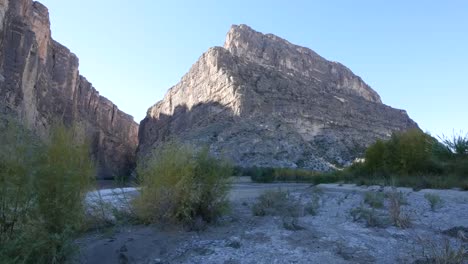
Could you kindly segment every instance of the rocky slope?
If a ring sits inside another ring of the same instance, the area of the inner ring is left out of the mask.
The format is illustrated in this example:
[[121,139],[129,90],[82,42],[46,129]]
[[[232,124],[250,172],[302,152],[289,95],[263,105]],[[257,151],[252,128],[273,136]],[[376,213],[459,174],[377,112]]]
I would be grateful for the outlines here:
[[52,39],[48,11],[42,4],[28,0],[0,0],[0,110],[2,115],[12,115],[20,119],[30,128],[38,134],[44,136],[53,121],[60,120],[69,125],[74,124],[81,133],[81,137],[91,142],[94,155],[99,165],[99,176],[106,177],[125,175],[134,162],[135,151],[137,144],[138,125],[134,122],[132,117],[119,110],[113,103],[98,93],[90,83],[78,72],[78,58],[65,47]]
[[361,79],[340,63],[327,61],[310,49],[294,45],[276,36],[257,32],[245,25],[234,26],[228,32],[224,47],[210,48],[192,67],[177,85],[169,89],[163,100],[150,107],[145,118],[140,124],[138,157],[143,159],[153,150],[171,137],[198,146],[207,145],[215,155],[227,157],[240,166],[300,167],[324,171],[348,164],[361,155],[366,147],[377,139],[389,137],[392,132],[417,127],[416,123],[409,118],[405,111],[392,108],[383,104],[378,94]]

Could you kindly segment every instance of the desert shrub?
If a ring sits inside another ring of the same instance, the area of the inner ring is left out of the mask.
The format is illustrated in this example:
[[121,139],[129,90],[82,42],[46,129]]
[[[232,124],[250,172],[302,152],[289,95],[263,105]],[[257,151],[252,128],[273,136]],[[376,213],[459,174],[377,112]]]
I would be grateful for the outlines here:
[[424,196],[428,202],[432,211],[434,211],[442,205],[442,200],[439,195],[430,193],[426,193]]
[[358,167],[358,165],[355,166],[354,171],[359,169],[367,174],[368,172],[372,173],[383,172],[387,169],[387,165],[385,161],[387,153],[387,145],[383,140],[378,140],[366,150],[365,155],[365,161],[364,166]]
[[39,212],[41,214],[43,223],[48,231],[54,233],[58,233],[67,228],[78,229],[82,222],[84,214],[83,201],[84,196],[89,189],[92,178],[95,176],[95,168],[90,156],[89,148],[87,144],[74,143],[75,136],[72,129],[69,129],[62,125],[56,125],[52,130],[50,140],[45,146],[39,158],[40,165],[35,178],[35,187],[37,191],[37,200]]
[[432,158],[432,149],[437,140],[429,135],[417,129],[413,129],[405,132],[394,133],[389,141],[378,141],[368,148],[365,155],[365,168],[372,174],[378,173],[385,174],[412,175],[416,173],[436,173],[440,172],[436,164]]
[[280,216],[282,220],[283,227],[288,230],[298,230],[305,229],[299,225],[299,217],[304,216],[304,207],[301,203],[300,199],[295,198],[287,192],[279,190],[268,190],[263,193],[257,198],[257,202],[252,206],[252,211],[255,216]]
[[468,183],[468,134],[462,135],[464,134],[460,132],[459,134],[454,133],[452,137],[448,137],[444,136],[440,137],[441,143],[435,150],[436,157],[444,166],[445,174],[452,176],[452,177],[457,176],[464,182],[465,186],[461,186],[463,187],[468,186],[467,181]]
[[311,196],[309,201],[305,204],[304,211],[313,216],[317,215],[319,211],[320,207],[321,196],[322,196],[324,192],[323,191],[322,189],[316,186],[312,189],[312,191]]
[[33,184],[35,171],[38,165],[39,146],[35,145],[33,136],[19,124],[11,120],[7,120],[0,129],[0,213],[0,245],[3,246],[17,235],[20,230],[22,225],[34,218],[32,207],[35,198]]
[[366,192],[364,196],[364,202],[366,203],[373,208],[383,208],[384,204],[385,195],[383,193],[371,192]]
[[256,182],[265,183],[270,183],[276,181],[275,177],[274,170],[273,168],[265,167],[251,167],[253,168],[248,168],[244,170],[244,174],[248,176],[251,176],[252,181]]
[[199,200],[194,214],[201,216],[205,221],[210,222],[214,220],[224,212],[227,208],[227,195],[230,188],[229,177],[232,173],[232,167],[229,162],[225,161],[219,160],[209,155],[208,149],[204,149],[197,153],[195,161],[196,162],[195,173],[195,181],[198,193],[200,193]]
[[2,201],[0,225],[0,259],[5,262],[20,263],[62,263],[72,251],[71,241],[80,229],[83,218],[83,197],[89,186],[90,180],[95,175],[93,163],[90,158],[87,145],[76,142],[72,129],[66,128],[62,125],[55,125],[51,130],[49,140],[42,145],[38,144],[38,140],[18,124],[9,121],[1,133],[2,141],[0,155],[0,179],[2,183],[0,194]]
[[253,205],[252,209],[253,215],[258,216],[277,215],[283,213],[289,205],[289,195],[287,192],[279,190],[267,190],[258,197],[257,202]]
[[412,223],[411,220],[410,216],[406,213],[402,212],[401,207],[405,202],[406,201],[402,199],[402,194],[396,190],[395,189],[388,193],[389,203],[388,211],[389,215],[389,216],[394,226],[401,228],[406,228],[410,227]]
[[365,222],[367,227],[384,227],[388,225],[388,219],[385,217],[379,214],[379,212],[374,208],[367,208],[362,205],[359,206],[350,210],[350,214],[353,219],[353,221],[363,221]]
[[275,180],[287,182],[287,181],[298,182],[309,182],[313,181],[313,178],[319,175],[319,173],[314,171],[303,169],[280,168],[279,168],[275,168],[277,169],[274,169]]
[[257,202],[253,205],[252,210],[254,215],[259,216],[266,216],[270,215],[275,216],[289,216],[296,217],[303,216],[303,208],[301,203],[299,199],[294,198],[290,193],[284,191],[278,190],[267,190],[262,194],[258,197]]
[[443,137],[440,142],[431,136],[419,130],[408,130],[410,131],[394,133],[388,141],[379,140],[370,146],[365,153],[365,161],[361,163],[355,163],[343,170],[330,173],[335,176],[327,178],[362,185],[392,185],[413,187],[414,189],[433,188],[450,188],[457,187],[468,190],[468,155],[466,155],[465,146],[468,141],[468,136],[456,135],[450,138]]
[[207,148],[197,152],[188,146],[174,142],[170,142],[163,146],[144,164],[140,163],[137,168],[139,179],[142,187],[140,196],[134,200],[135,211],[139,218],[147,223],[162,223],[166,222],[179,223],[190,226],[200,219],[208,223],[213,221],[224,212],[227,207],[227,196],[229,188],[229,178],[232,174],[232,168],[228,162],[217,159],[209,155]]
[[457,246],[452,245],[448,239],[444,239],[442,243],[440,241],[436,241],[432,239],[424,239],[418,238],[419,242],[422,249],[422,258],[418,259],[415,263],[452,264],[460,264],[465,263],[468,259],[468,251],[462,244]]
[[450,152],[452,155],[465,157],[468,156],[468,133],[464,135],[463,136],[463,132],[459,132],[461,133],[453,133],[452,137],[448,137],[444,136],[440,137],[442,142]]
[[304,182],[316,184],[336,182],[342,178],[341,174],[325,173],[304,169],[290,168],[281,168],[259,167],[253,167],[249,168],[236,168],[236,175],[242,175],[251,177],[252,181],[261,183],[284,182]]

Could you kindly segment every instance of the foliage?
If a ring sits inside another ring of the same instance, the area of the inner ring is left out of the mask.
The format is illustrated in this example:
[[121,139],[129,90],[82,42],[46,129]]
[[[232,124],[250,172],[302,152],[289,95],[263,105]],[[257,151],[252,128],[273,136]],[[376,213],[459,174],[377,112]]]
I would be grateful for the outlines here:
[[90,179],[95,175],[94,168],[86,144],[75,143],[73,130],[58,124],[53,127],[48,141],[44,144],[38,144],[39,140],[20,125],[9,119],[1,129],[0,162],[0,211],[0,259],[6,262],[35,263],[62,263],[72,250],[71,243],[72,238],[81,227],[83,212],[83,197],[90,183]]
[[256,167],[246,168],[237,167],[235,171],[235,175],[240,176],[251,176],[252,181],[261,183],[284,182],[306,182],[316,184],[334,182],[340,179],[339,178],[338,174],[327,174],[305,169],[283,168],[260,167]]
[[454,132],[452,137],[448,137],[444,136],[440,137],[441,141],[452,154],[458,156],[464,156],[464,157],[468,156],[468,133],[465,134],[465,135],[461,132],[457,134],[455,133]]
[[271,215],[276,216],[280,216],[282,220],[283,226],[285,229],[294,231],[304,229],[299,223],[298,218],[304,215],[304,211],[305,209],[300,200],[292,196],[287,192],[279,190],[267,190],[257,198],[257,203],[253,204],[252,210],[253,214],[257,216],[266,216]]
[[383,208],[384,204],[384,201],[385,195],[382,193],[373,192],[369,191],[371,192],[366,192],[364,196],[364,202],[366,203],[373,208]]
[[441,244],[441,241],[437,241],[433,239],[426,239],[418,238],[422,248],[422,259],[417,260],[417,263],[446,264],[461,264],[465,263],[468,259],[468,250],[461,244],[457,247],[451,244],[449,239],[445,239]]
[[267,190],[258,197],[257,202],[253,205],[252,210],[254,215],[257,216],[278,215],[285,211],[287,207],[289,207],[290,198],[288,193],[284,191],[278,190]]
[[232,168],[229,163],[210,156],[206,148],[197,152],[186,146],[175,142],[171,142],[160,148],[145,164],[140,163],[137,168],[139,180],[141,181],[141,195],[135,199],[134,204],[136,213],[140,219],[147,223],[161,223],[165,222],[180,223],[191,226],[200,218],[205,222],[212,222],[227,209],[227,196],[230,185],[229,178],[232,174]]
[[35,187],[37,191],[37,200],[39,212],[43,217],[42,221],[48,231],[54,233],[58,233],[67,228],[78,229],[82,223],[84,214],[83,201],[84,195],[90,186],[91,180],[95,175],[95,168],[90,156],[88,144],[75,144],[73,131],[61,125],[56,125],[52,130],[50,140],[43,150],[40,156],[40,166],[37,172]]
[[317,215],[320,207],[320,200],[321,192],[317,189],[312,193],[310,202],[308,202],[305,206],[305,211],[309,214],[314,216]]
[[430,206],[432,211],[434,211],[438,208],[442,206],[442,200],[439,195],[431,193],[426,193],[424,196],[429,203]]
[[7,120],[5,124],[2,124],[0,139],[0,239],[0,246],[10,243],[18,233],[23,225],[34,218],[32,204],[35,197],[32,195],[33,191],[34,170],[38,164],[38,156],[39,152],[38,147],[33,144],[33,136],[26,130],[17,123],[11,120]]
[[468,190],[468,155],[462,154],[463,146],[468,140],[467,136],[464,137],[457,135],[450,139],[446,139],[440,142],[429,135],[418,130],[410,130],[406,132],[401,132],[393,134],[390,140],[386,141],[379,140],[368,148],[365,154],[365,162],[361,163],[356,163],[342,171],[338,171],[331,174],[333,177],[327,178],[346,182],[355,183],[362,185],[385,185],[408,186],[416,189],[431,188],[450,188],[457,187]]
[[378,141],[367,149],[365,156],[365,161],[364,165],[370,174],[385,174],[412,175],[416,173],[435,173],[440,172],[432,158],[432,149],[437,140],[417,129],[413,129],[405,132],[394,133],[389,141]]
[[396,227],[403,228],[407,228],[411,226],[412,222],[410,216],[406,213],[402,212],[401,207],[405,202],[405,201],[402,197],[401,193],[397,191],[395,189],[388,193],[389,202],[389,206],[388,210],[390,218],[392,222]]
[[354,222],[355,221],[359,221],[361,220],[365,222],[368,227],[383,227],[387,226],[388,222],[386,218],[379,215],[377,210],[374,208],[367,208],[362,205],[361,206],[354,208],[350,210],[350,214],[352,217]]

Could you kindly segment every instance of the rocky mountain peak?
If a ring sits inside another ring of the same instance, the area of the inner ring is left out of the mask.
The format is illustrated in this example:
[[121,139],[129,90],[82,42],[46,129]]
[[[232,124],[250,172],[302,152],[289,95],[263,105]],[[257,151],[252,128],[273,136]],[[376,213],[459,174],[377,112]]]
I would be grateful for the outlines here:
[[336,90],[342,93],[350,94],[359,96],[369,101],[377,103],[381,103],[380,96],[358,76],[340,63],[332,62],[325,59],[311,49],[295,45],[282,38],[272,34],[263,34],[254,30],[246,25],[233,25],[229,31],[225,41],[224,48],[230,51],[233,55],[243,57],[255,63],[268,67],[272,67],[287,74],[313,80],[320,83],[319,88],[329,90]]
[[212,154],[229,158],[238,166],[247,167],[255,166],[305,168],[324,171],[346,165],[362,154],[365,148],[377,139],[387,138],[394,132],[416,127],[416,123],[409,118],[405,112],[382,104],[379,95],[349,69],[338,63],[328,61],[310,49],[298,46],[272,34],[262,34],[245,25],[233,25],[228,33],[223,47],[209,48],[175,86],[171,87],[163,99],[150,108],[145,119],[140,123],[138,157],[143,159],[167,140],[174,138],[197,147],[208,146]]

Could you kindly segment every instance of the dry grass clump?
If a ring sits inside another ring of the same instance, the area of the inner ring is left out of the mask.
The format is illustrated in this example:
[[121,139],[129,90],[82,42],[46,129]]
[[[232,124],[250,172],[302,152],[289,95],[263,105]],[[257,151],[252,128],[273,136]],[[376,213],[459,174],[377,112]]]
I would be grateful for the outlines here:
[[386,227],[388,224],[388,218],[385,217],[381,215],[379,211],[378,211],[374,208],[368,208],[363,205],[358,206],[360,207],[353,208],[350,212],[351,217],[352,215],[353,221],[364,221],[367,227]]
[[394,190],[389,193],[388,192],[389,206],[388,211],[390,219],[395,226],[401,228],[407,228],[411,226],[412,222],[410,216],[406,213],[402,212],[401,207],[405,202],[406,200],[402,199],[402,194],[394,189]]
[[[407,228],[411,226],[411,219],[407,213],[401,211],[401,206],[407,204],[406,199],[403,194],[395,189],[385,194],[383,193],[369,192],[365,192],[363,201],[360,206],[352,209],[350,213],[354,221],[364,221],[368,227],[385,227],[392,224],[400,228]],[[388,208],[385,207],[385,198],[388,198]]]
[[384,202],[385,196],[383,193],[375,192],[366,192],[364,196],[364,202],[373,208],[383,208],[384,206]]
[[415,263],[422,264],[462,264],[468,262],[468,251],[461,244],[458,246],[453,245],[448,239],[444,239],[442,243],[434,241],[429,239],[424,239],[420,238],[418,239],[422,249],[422,258],[418,259]]
[[282,220],[284,228],[290,230],[300,230],[305,228],[299,225],[299,217],[303,216],[307,213],[311,215],[317,215],[320,205],[321,189],[314,189],[311,195],[311,200],[303,204],[301,198],[296,198],[288,192],[277,190],[268,190],[258,197],[256,202],[252,207],[252,211],[255,216],[280,216]]
[[424,196],[428,202],[432,211],[434,211],[439,208],[443,206],[442,205],[443,202],[439,195],[431,193],[426,193]]

